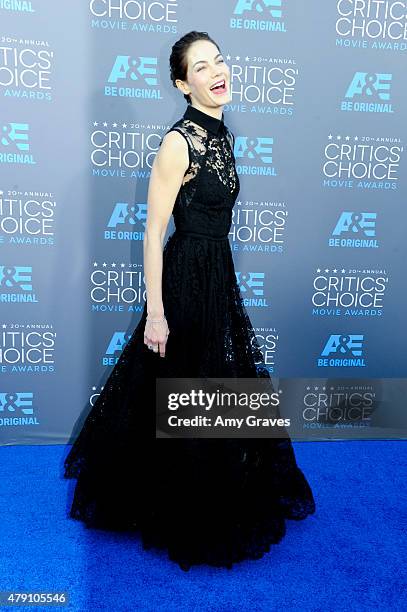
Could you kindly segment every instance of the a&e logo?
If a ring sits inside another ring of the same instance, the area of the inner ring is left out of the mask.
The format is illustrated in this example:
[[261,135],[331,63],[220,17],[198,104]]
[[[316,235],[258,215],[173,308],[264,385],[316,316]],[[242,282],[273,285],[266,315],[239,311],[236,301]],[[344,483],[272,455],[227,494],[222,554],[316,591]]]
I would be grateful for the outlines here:
[[162,99],[161,91],[157,87],[158,83],[157,74],[157,66],[158,62],[157,57],[148,57],[142,56],[136,57],[121,55],[116,57],[108,79],[108,85],[106,85],[104,90],[106,96],[115,96],[131,98],[154,99]]
[[30,151],[28,136],[29,125],[25,123],[17,123],[11,122],[1,126],[0,142],[1,146],[0,151],[0,163],[33,164],[37,163],[29,152]]
[[33,293],[32,276],[32,267],[28,266],[0,266],[0,302],[6,303],[9,302],[38,302],[36,295]]
[[[127,343],[128,339],[126,336],[126,332],[122,331],[115,331],[112,335],[107,348],[105,355],[102,359],[102,366],[111,365],[115,365],[119,359],[121,354],[124,347]],[[115,356],[117,352],[119,355]]]
[[256,30],[265,31],[275,31],[286,32],[285,24],[282,20],[282,0],[237,0],[233,11],[234,16],[230,20],[230,29],[237,29]]
[[3,413],[2,416],[4,418],[5,413],[13,414],[14,417],[16,412],[20,416],[21,413],[25,415],[33,415],[33,392],[0,392],[0,413]]
[[243,300],[245,306],[258,307],[264,307],[268,306],[266,299],[264,297],[264,282],[265,274],[262,272],[255,272],[243,273],[236,270],[236,278]]
[[364,367],[367,365],[362,354],[362,343],[365,336],[358,334],[331,334],[321,353],[321,357],[317,358],[317,367]]
[[343,211],[340,215],[328,243],[332,247],[374,248],[378,248],[378,242],[376,238],[376,223],[377,213],[373,212],[365,212]]
[[241,175],[256,175],[277,176],[276,169],[272,166],[273,160],[272,156],[274,139],[271,137],[265,137],[251,138],[244,136],[237,136],[235,140],[234,153],[237,163],[237,172]]
[[104,238],[107,240],[143,240],[147,214],[147,203],[138,203],[131,206],[126,202],[116,202],[107,224],[107,228],[104,232]]
[[392,78],[392,74],[388,73],[378,73],[356,72],[345,94],[345,98],[341,103],[340,107],[342,111],[372,112],[377,113],[392,113],[394,112],[390,99],[390,90]]

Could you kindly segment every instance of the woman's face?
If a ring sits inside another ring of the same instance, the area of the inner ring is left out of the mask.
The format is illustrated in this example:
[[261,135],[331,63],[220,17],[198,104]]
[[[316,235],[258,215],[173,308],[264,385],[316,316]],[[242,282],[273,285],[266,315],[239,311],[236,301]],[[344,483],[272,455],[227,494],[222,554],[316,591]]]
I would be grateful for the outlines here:
[[182,81],[178,80],[177,85],[183,93],[190,95],[192,104],[195,102],[202,106],[217,107],[225,104],[231,102],[230,87],[230,71],[216,45],[209,41],[205,40],[199,40],[190,45],[187,54],[187,60],[188,64],[186,80]]

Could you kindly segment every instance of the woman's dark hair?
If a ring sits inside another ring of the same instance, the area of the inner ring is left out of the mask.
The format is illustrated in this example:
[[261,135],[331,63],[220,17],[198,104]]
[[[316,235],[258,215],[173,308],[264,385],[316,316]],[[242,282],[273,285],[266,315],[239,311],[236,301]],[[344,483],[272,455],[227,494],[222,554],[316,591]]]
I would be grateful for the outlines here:
[[[207,32],[191,31],[183,36],[172,46],[172,50],[169,61],[170,65],[170,77],[174,87],[176,87],[175,79],[179,79],[185,81],[187,74],[187,53],[190,46],[195,42],[201,40],[206,40],[213,43],[218,49],[220,53],[221,51],[218,44],[211,38]],[[189,95],[184,94],[184,97],[190,105],[191,100]]]

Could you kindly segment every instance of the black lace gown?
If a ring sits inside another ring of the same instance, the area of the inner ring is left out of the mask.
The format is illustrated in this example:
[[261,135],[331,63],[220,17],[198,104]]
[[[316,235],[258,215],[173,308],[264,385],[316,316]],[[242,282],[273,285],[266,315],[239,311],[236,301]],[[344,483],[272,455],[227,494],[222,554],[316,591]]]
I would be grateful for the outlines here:
[[173,209],[175,230],[164,245],[162,288],[164,309],[170,330],[164,359],[143,344],[147,308],[145,304],[141,318],[83,425],[64,462],[64,478],[77,478],[69,517],[82,521],[88,527],[141,533],[143,548],[156,547],[166,549],[169,557],[185,569],[195,564],[231,567],[234,562],[259,558],[284,537],[287,519],[303,519],[316,510],[311,489],[296,461],[290,438],[254,439],[168,439],[155,437],[155,377],[270,377],[237,284],[228,236],[232,211],[239,189],[239,182],[233,152],[234,137],[222,120],[214,118],[189,105],[183,117],[171,127],[184,136],[188,144],[190,162]]

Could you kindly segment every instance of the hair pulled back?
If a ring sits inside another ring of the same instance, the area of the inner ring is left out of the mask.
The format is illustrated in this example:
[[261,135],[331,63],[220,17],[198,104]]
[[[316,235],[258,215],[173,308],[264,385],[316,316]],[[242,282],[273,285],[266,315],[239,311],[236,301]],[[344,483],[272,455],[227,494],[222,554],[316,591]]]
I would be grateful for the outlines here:
[[[176,87],[175,81],[178,79],[186,81],[188,63],[187,60],[187,53],[190,46],[195,42],[201,40],[206,40],[213,43],[218,49],[220,53],[221,51],[218,44],[211,38],[207,32],[194,31],[190,31],[179,39],[172,47],[172,49],[169,61],[170,67],[170,76],[173,86]],[[191,99],[189,95],[183,94],[189,105],[191,103]]]

